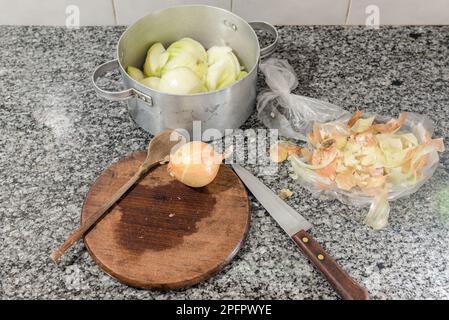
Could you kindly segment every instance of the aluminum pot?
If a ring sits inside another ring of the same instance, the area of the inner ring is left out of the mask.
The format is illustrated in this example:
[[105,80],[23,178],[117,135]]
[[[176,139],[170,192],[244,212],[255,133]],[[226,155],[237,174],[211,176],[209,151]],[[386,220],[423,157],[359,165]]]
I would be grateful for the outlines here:
[[[173,7],[149,14],[133,24],[122,34],[117,47],[117,59],[105,63],[96,68],[92,76],[92,81],[96,91],[100,96],[110,100],[127,100],[130,116],[139,126],[150,133],[155,134],[166,128],[187,130],[191,135],[194,121],[201,121],[201,132],[211,128],[218,129],[222,135],[225,129],[235,129],[241,126],[254,111],[256,96],[256,84],[259,59],[270,55],[275,50],[278,40],[278,33],[272,25],[265,22],[247,22],[238,16],[224,9],[202,5],[190,5]],[[183,95],[165,93],[144,86],[130,77],[125,70],[129,66],[142,66],[148,49],[153,43],[160,42],[166,47],[184,37],[190,37],[198,41],[207,49],[215,45],[226,45],[232,48],[248,72],[247,76],[227,88],[211,92]],[[109,72],[118,69],[120,72],[126,89],[122,91],[107,91],[98,87],[97,80]],[[255,29],[263,30],[273,35],[274,41],[265,48],[260,48]]]

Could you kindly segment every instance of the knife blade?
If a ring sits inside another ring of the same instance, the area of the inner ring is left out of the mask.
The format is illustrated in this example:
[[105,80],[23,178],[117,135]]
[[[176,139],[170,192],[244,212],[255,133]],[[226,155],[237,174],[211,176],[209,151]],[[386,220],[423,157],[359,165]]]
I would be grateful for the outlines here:
[[368,300],[368,295],[367,290],[350,277],[337,263],[318,243],[307,231],[312,227],[312,224],[296,211],[292,208],[258,179],[248,171],[238,164],[231,164],[234,170],[249,190],[281,227],[290,237],[297,246],[306,256],[309,260],[325,277],[331,285],[343,299],[358,300]]
[[232,166],[234,170],[247,187],[255,197],[270,214],[287,234],[291,237],[300,230],[308,230],[313,226],[307,220],[275,194],[263,183],[244,168],[237,164],[233,164]]

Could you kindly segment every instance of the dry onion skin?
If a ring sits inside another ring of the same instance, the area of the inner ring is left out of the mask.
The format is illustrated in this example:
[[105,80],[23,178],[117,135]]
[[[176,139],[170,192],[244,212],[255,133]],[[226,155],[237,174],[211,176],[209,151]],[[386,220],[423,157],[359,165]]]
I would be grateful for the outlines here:
[[301,153],[304,156],[293,155],[289,158],[296,175],[313,184],[319,189],[330,189],[334,188],[347,192],[355,191],[370,197],[374,200],[369,213],[365,222],[375,229],[380,229],[386,226],[389,212],[388,199],[388,189],[395,186],[408,187],[417,184],[423,176],[423,170],[426,166],[431,153],[444,151],[443,138],[431,139],[430,134],[426,133],[424,141],[419,143],[417,138],[412,132],[398,132],[405,122],[407,114],[402,112],[397,119],[392,119],[385,123],[375,123],[375,117],[362,118],[362,112],[357,111],[347,123],[315,123],[308,137],[311,148],[304,148]]
[[226,158],[230,153],[229,151],[224,154],[217,153],[213,147],[206,143],[199,141],[192,141],[181,146],[174,154],[170,156],[170,160],[167,169],[171,176],[188,186],[197,188],[206,186],[214,180],[218,173],[221,164],[224,158]]
[[284,200],[290,198],[293,194],[293,193],[290,189],[286,188],[284,188],[280,190],[278,194],[280,198]]
[[279,163],[285,161],[291,155],[295,154],[299,155],[301,152],[301,148],[298,146],[292,143],[285,141],[278,141],[278,142],[274,144],[270,147],[269,154],[270,158],[272,162]]

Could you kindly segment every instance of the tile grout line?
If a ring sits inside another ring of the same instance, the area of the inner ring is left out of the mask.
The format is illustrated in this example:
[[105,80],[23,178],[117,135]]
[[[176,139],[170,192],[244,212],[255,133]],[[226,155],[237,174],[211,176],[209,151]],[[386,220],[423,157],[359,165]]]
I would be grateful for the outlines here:
[[234,6],[233,1],[235,0],[230,0],[230,11],[233,12]]
[[113,12],[114,17],[115,25],[118,25],[117,11],[116,8],[115,0],[111,0],[112,4]]
[[344,25],[348,25],[349,16],[352,5],[352,0],[349,0],[348,6],[345,19]]

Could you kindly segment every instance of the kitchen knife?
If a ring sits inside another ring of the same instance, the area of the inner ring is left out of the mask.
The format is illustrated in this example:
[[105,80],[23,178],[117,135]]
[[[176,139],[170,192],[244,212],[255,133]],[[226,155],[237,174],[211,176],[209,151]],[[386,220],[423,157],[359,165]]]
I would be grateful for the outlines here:
[[310,261],[325,277],[336,291],[343,299],[358,300],[368,300],[368,291],[351,278],[337,263],[317,242],[307,231],[312,227],[311,223],[292,208],[260,181],[244,168],[234,163],[232,166],[234,170],[246,186],[267,211],[286,232],[297,246],[307,257]]

